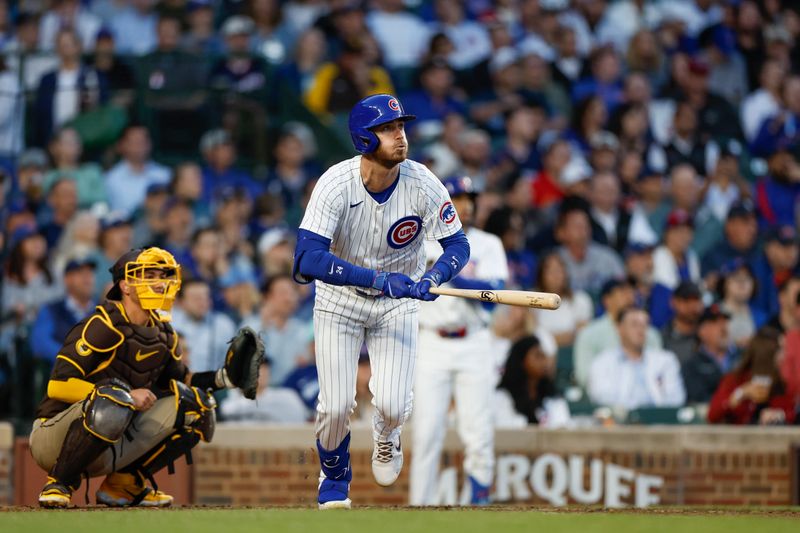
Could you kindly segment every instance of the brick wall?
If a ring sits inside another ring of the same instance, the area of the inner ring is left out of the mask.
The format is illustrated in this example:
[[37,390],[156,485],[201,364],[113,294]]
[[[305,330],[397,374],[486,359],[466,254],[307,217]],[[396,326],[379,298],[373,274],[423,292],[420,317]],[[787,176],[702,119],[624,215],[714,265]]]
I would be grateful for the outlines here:
[[13,429],[10,423],[4,422],[0,422],[0,505],[10,505],[12,502],[13,492],[12,488],[13,472]]
[[[792,443],[800,442],[800,432],[791,429],[735,428],[620,428],[614,431],[603,429],[576,432],[531,430],[497,433],[497,457],[515,456],[533,464],[544,454],[555,454],[568,464],[570,457],[581,457],[583,462],[583,487],[591,488],[590,464],[593,459],[600,460],[606,468],[610,465],[630,470],[636,475],[657,476],[664,484],[652,492],[662,504],[711,505],[788,505],[792,503],[792,462],[789,455]],[[194,498],[197,503],[237,505],[292,504],[314,505],[319,468],[310,428],[223,428],[217,430],[215,443],[201,447],[196,453]],[[407,503],[409,465],[413,458],[409,437],[405,435],[406,465],[397,483],[388,489],[377,486],[371,476],[371,443],[369,430],[353,430],[353,441],[351,499],[360,504],[379,505],[383,504],[402,505]],[[450,434],[443,458],[443,468],[458,467],[458,490],[464,480],[460,467],[463,456],[455,436]],[[527,499],[513,493],[509,503],[538,505],[553,503],[536,491],[529,482]],[[635,482],[629,481],[629,494],[621,497],[622,504],[634,504]],[[555,473],[549,470],[544,485],[553,484]],[[575,500],[566,489],[563,494],[566,502],[575,504]],[[526,480],[533,477],[526,471]]]

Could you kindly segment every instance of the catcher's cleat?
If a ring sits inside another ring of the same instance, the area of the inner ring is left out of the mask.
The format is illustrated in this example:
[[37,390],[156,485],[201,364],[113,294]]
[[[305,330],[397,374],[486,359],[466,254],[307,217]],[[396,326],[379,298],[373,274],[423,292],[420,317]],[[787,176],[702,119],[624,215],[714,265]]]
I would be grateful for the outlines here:
[[139,506],[148,507],[166,507],[172,505],[173,497],[161,491],[148,487],[140,477],[129,473],[116,472],[108,475],[103,482],[96,493],[96,502],[113,507]]
[[46,508],[65,508],[69,506],[71,499],[72,491],[67,485],[60,482],[52,477],[48,477],[45,485],[39,495],[38,500],[40,506]]

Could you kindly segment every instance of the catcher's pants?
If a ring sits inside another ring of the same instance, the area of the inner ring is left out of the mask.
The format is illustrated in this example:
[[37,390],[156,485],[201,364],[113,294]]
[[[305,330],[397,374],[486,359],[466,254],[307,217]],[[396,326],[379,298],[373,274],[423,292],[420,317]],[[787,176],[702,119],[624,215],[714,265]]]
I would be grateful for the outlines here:
[[[133,438],[129,441],[127,436],[123,436],[113,447],[108,449],[89,465],[87,472],[90,477],[106,475],[112,472],[115,466],[117,471],[134,462],[168,436],[175,432],[174,426],[177,414],[175,397],[171,395],[156,401],[149,410],[136,414],[126,432]],[[60,453],[64,439],[72,422],[82,416],[82,401],[73,404],[61,412],[48,419],[38,419],[34,422],[29,441],[33,458],[42,469],[49,473]]]
[[496,383],[490,333],[485,327],[462,338],[442,338],[437,332],[425,329],[420,330],[420,356],[418,361],[414,394],[417,407],[413,420],[412,441],[413,445],[410,475],[410,505],[436,505],[440,459],[448,423],[448,412],[452,396],[455,400],[458,433],[465,448],[464,472],[480,483],[488,486],[492,484],[494,463],[494,427],[492,417],[493,390]]
[[349,301],[341,304],[335,312],[315,306],[314,315],[314,327],[317,369],[320,389],[316,421],[316,435],[325,450],[335,450],[350,431],[350,417],[355,407],[357,365],[361,348],[366,339],[372,374],[369,385],[376,411],[372,421],[375,440],[393,440],[399,437],[402,425],[411,412],[418,329],[418,302],[411,300],[398,300],[360,296],[351,296]]

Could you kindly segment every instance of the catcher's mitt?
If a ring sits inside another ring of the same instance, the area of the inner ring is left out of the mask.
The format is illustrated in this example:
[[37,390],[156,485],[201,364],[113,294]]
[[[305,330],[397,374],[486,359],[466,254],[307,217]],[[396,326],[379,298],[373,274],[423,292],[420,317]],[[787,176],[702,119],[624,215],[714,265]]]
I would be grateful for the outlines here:
[[265,348],[263,342],[255,331],[249,327],[242,327],[231,341],[226,355],[224,367],[228,378],[233,385],[241,390],[244,396],[249,399],[255,399],[257,390],[259,367],[264,358]]

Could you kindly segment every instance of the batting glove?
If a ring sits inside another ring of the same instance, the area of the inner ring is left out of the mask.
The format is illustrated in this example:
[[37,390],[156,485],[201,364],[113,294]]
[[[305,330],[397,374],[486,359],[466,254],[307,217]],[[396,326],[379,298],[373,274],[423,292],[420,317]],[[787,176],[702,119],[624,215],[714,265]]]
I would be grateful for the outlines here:
[[432,301],[438,298],[439,295],[435,294],[429,292],[432,287],[437,287],[441,278],[441,274],[437,271],[432,270],[423,275],[419,282],[415,283],[411,289],[411,298],[427,301]]
[[381,291],[384,295],[394,299],[405,298],[410,297],[410,291],[415,282],[405,274],[397,273],[379,272],[376,276],[372,287]]

